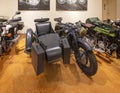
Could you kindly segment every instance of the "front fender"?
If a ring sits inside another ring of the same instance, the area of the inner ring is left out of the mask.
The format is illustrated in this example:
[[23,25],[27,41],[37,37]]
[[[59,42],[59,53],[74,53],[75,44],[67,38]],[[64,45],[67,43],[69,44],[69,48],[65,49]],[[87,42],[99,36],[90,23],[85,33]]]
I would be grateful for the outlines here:
[[86,51],[92,51],[92,47],[86,40],[82,38],[78,38],[78,43],[79,47],[81,47],[85,48]]

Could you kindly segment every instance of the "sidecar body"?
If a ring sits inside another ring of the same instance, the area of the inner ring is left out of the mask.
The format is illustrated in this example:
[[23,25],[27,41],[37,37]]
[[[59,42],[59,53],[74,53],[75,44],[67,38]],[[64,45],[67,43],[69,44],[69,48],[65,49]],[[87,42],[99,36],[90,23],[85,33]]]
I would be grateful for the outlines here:
[[34,69],[35,69],[36,75],[38,75],[44,71],[44,64],[45,62],[49,63],[53,63],[58,61],[61,57],[63,59],[63,63],[65,64],[69,64],[70,62],[70,47],[68,42],[66,38],[60,38],[57,33],[54,32],[52,28],[51,23],[48,18],[44,18],[40,19],[35,19],[34,21],[36,24],[35,23],[36,29],[35,33],[34,31],[33,33],[32,29],[28,29],[26,35],[26,48],[25,50],[26,52],[31,54],[32,62]]

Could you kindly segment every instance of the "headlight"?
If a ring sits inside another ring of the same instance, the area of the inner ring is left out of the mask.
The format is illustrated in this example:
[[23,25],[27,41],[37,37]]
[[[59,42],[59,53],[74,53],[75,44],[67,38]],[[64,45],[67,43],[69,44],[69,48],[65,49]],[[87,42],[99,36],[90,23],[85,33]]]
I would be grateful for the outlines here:
[[85,28],[82,27],[79,32],[80,36],[84,37],[85,36],[87,32]]
[[65,33],[68,33],[68,30],[65,30]]

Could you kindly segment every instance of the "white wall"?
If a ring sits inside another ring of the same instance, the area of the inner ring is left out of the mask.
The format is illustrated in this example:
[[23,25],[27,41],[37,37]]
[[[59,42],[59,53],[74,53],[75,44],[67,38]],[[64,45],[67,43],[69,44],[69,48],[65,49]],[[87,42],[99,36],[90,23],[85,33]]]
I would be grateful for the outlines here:
[[[102,18],[102,0],[88,0],[88,10],[86,11],[56,11],[56,0],[49,0],[51,1],[50,4],[50,11],[22,11],[22,18],[26,26],[26,28],[32,27],[33,28],[34,28],[34,24],[33,20],[36,18],[44,17],[48,17],[50,18],[53,25],[53,28],[55,23],[53,20],[55,17],[63,17],[64,21],[63,19],[63,22],[69,22],[67,21],[73,22],[77,22],[75,21],[82,20],[84,22],[88,17],[92,17],[96,16],[100,18],[101,20]],[[16,10],[17,12],[18,6],[18,0],[0,0],[0,15],[4,15],[11,16],[13,15]]]
[[120,0],[117,0],[117,18],[119,18],[120,20]]

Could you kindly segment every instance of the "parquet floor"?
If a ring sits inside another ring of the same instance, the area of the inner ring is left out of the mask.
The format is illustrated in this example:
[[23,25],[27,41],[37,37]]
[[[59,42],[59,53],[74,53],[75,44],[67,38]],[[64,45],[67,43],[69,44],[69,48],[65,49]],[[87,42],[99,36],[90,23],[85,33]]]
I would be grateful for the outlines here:
[[10,54],[5,54],[4,56],[0,57],[0,93],[120,93],[120,60],[115,58],[114,54],[109,60],[105,55],[106,54],[99,55],[95,53],[98,61],[99,66],[98,71],[96,75],[90,78],[85,75],[76,65],[74,57],[71,54],[71,64],[67,65],[63,65],[62,62],[59,62],[55,64],[51,64],[46,66],[45,71],[44,73],[38,76],[36,76],[33,68],[31,63],[31,59],[30,56],[24,53],[25,41],[25,36],[21,36],[21,38],[17,44],[13,46],[13,47],[9,53]]

